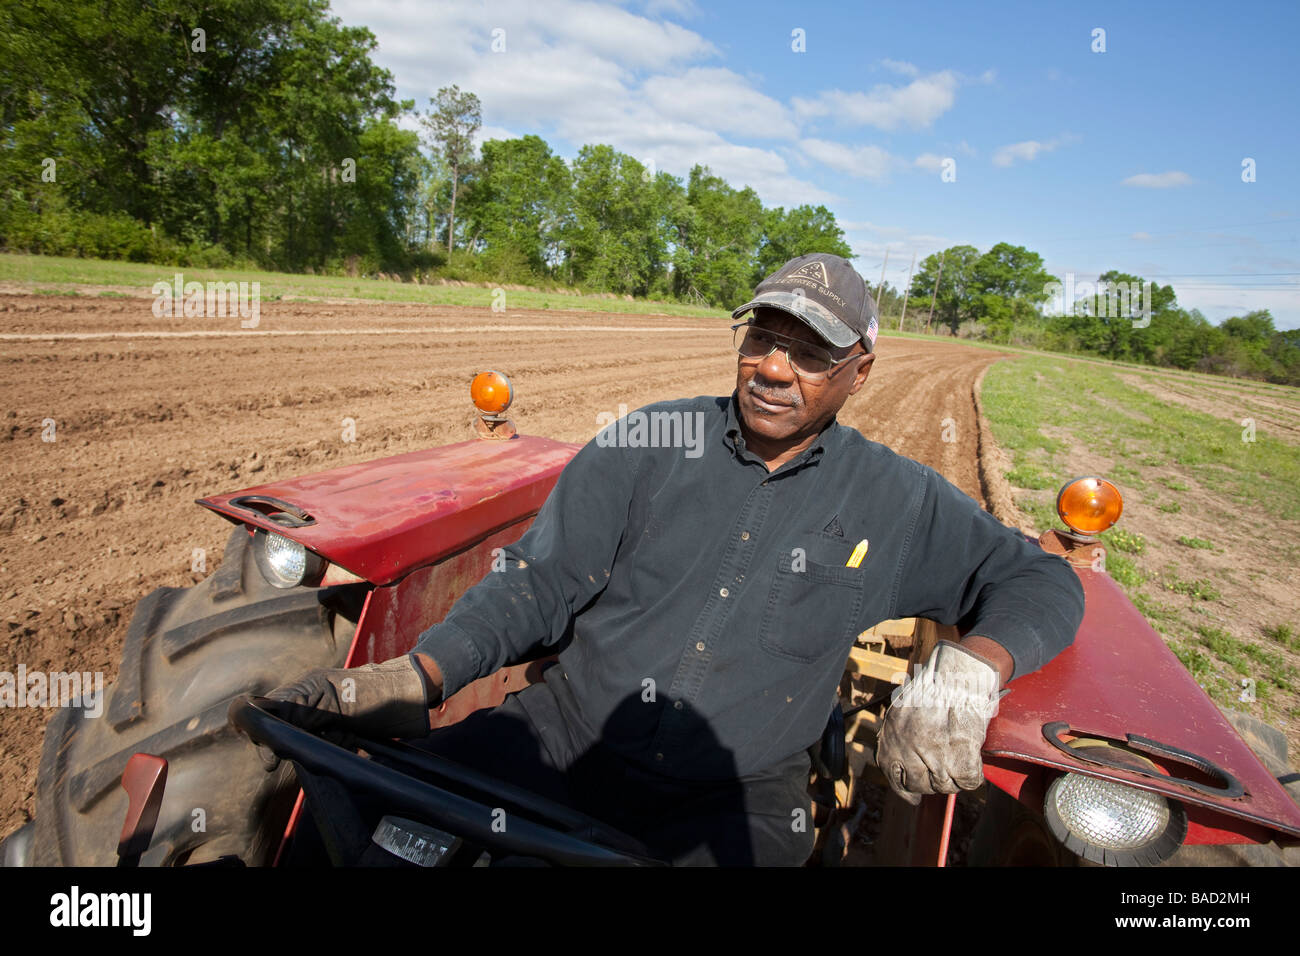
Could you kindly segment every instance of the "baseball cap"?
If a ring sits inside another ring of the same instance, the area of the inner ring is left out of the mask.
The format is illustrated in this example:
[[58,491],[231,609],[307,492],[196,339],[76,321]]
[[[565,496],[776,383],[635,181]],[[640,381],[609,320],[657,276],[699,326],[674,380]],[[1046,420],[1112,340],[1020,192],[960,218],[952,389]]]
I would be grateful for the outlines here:
[[782,310],[800,319],[825,340],[836,347],[846,347],[861,339],[869,352],[873,351],[878,329],[876,308],[862,278],[845,258],[832,254],[814,253],[794,258],[760,282],[754,291],[754,298],[731,313],[734,319],[757,307],[768,307]]

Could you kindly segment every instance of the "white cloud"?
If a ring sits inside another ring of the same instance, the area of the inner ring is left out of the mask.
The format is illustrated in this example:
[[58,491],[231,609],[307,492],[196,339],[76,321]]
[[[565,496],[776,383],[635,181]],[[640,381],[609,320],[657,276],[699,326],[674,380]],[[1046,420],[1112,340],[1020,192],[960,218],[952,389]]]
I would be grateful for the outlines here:
[[534,126],[538,119],[575,112],[575,107],[584,102],[601,102],[625,97],[628,91],[619,66],[575,47],[556,47],[499,55],[494,62],[476,63],[458,79],[461,89],[473,90],[482,101],[484,117],[494,121]]
[[527,12],[531,29],[546,30],[546,35],[562,37],[597,55],[630,66],[657,70],[672,64],[691,62],[718,54],[716,47],[699,34],[672,23],[656,22],[604,4],[566,0],[541,4],[519,1],[519,9]]
[[816,99],[793,98],[796,115],[802,118],[828,116],[845,125],[869,125],[888,131],[904,126],[924,129],[953,107],[960,79],[955,72],[947,70],[914,79],[905,86],[878,85],[869,92],[822,91]]
[[908,62],[889,59],[883,59],[881,62],[885,68],[903,75],[914,77],[919,74],[919,69],[914,65]]
[[917,156],[912,165],[918,168],[933,172],[940,171],[943,167],[945,158],[936,154],[930,153],[926,153]]
[[1129,177],[1122,182],[1123,185],[1146,188],[1169,188],[1190,185],[1195,181],[1183,171],[1168,171],[1161,173],[1147,173],[1139,174]]
[[693,0],[649,0],[645,5],[646,14],[653,17],[663,15],[677,16],[683,19],[690,19],[698,16],[700,11]]
[[746,79],[727,69],[696,67],[676,76],[660,75],[648,78],[641,88],[649,103],[662,115],[698,124],[722,133],[733,132],[756,138],[795,138],[799,131],[784,105],[754,89]]
[[481,126],[474,139],[474,143],[477,148],[481,148],[482,144],[489,140],[507,140],[517,138],[521,135],[505,128],[497,126],[485,126]]
[[[716,56],[719,50],[700,34],[675,24],[653,20],[612,5],[582,0],[553,0],[543,5],[524,0],[495,0],[490,9],[481,4],[427,4],[418,0],[398,0],[379,6],[364,0],[333,0],[332,9],[345,23],[368,26],[380,41],[381,59],[401,64],[400,83],[418,69],[423,75],[444,78],[434,89],[464,71],[502,69],[518,54],[559,49],[578,55],[580,63],[600,59],[627,69],[663,69]],[[504,30],[505,52],[492,53],[493,30]]]
[[1032,161],[1042,152],[1047,152],[1055,148],[1055,143],[1045,143],[1031,140],[999,147],[993,154],[992,161],[995,166],[1006,167],[1013,165],[1017,160],[1026,161]]
[[883,149],[875,146],[863,146],[851,147],[840,143],[817,139],[803,139],[799,144],[802,151],[814,159],[835,170],[852,176],[879,181],[885,179],[898,161]]
[[653,162],[656,169],[684,177],[695,164],[706,166],[736,188],[751,186],[770,205],[791,205],[829,203],[836,199],[833,195],[792,175],[785,159],[775,151],[732,142],[713,130],[697,124],[664,117],[646,101],[636,96],[604,98],[588,102],[587,108],[556,118],[557,127],[566,140],[578,144],[606,143],[647,163]]
[[[798,132],[789,108],[762,93],[738,73],[706,65],[719,54],[715,46],[696,32],[615,6],[580,0],[555,0],[544,5],[522,0],[499,0],[491,5],[433,4],[404,0],[380,7],[357,0],[334,0],[333,9],[346,23],[367,25],[380,41],[376,61],[393,72],[400,97],[415,97],[421,110],[438,88],[454,83],[477,94],[492,135],[535,132],[562,148],[556,137],[572,145],[607,144],[680,177],[699,162],[738,188],[751,185],[768,204],[829,203],[837,197],[792,174],[784,157],[774,151],[730,141],[726,136],[794,139]],[[694,4],[671,1],[647,4],[647,12],[689,13]],[[491,52],[493,29],[505,30],[505,52]]]
[[1138,231],[1131,234],[1131,239],[1136,240],[1149,240],[1153,237],[1148,233],[1144,231]]
[[870,221],[840,221],[853,252],[858,258],[858,268],[873,285],[878,281],[886,250],[890,254],[885,280],[899,287],[906,284],[908,270],[913,251],[917,254],[917,267],[928,256],[952,245],[954,240],[939,235],[911,232],[907,227],[882,225]]
[[1061,146],[1078,142],[1082,137],[1072,133],[1067,133],[1046,142],[1031,140],[1007,145],[997,148],[992,157],[993,164],[1000,167],[1009,167],[1018,161],[1031,162],[1041,154],[1053,151]]

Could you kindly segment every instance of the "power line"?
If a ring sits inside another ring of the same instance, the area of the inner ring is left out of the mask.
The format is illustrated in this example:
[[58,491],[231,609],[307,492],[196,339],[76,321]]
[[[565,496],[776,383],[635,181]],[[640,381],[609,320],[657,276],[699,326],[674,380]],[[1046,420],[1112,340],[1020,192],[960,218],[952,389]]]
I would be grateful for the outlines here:
[[1277,273],[1160,273],[1148,273],[1144,276],[1159,277],[1220,277],[1239,278],[1300,276],[1300,272],[1279,272]]
[[[1227,224],[1195,229],[1183,229],[1164,232],[1148,233],[1144,231],[1144,238],[1148,237],[1178,235],[1193,235],[1199,233],[1212,232],[1218,229],[1245,228],[1297,221],[1300,217],[1290,216],[1270,220],[1247,223]],[[1133,239],[1132,233],[1103,236],[1063,238],[1046,240],[1040,239],[1034,241],[1041,243],[1046,242],[1073,242],[1096,241],[1119,239]]]

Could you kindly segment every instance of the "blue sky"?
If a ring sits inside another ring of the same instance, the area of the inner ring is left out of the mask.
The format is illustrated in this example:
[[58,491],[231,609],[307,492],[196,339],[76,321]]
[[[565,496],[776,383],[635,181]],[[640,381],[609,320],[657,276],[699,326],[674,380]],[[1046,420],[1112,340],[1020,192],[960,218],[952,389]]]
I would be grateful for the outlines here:
[[[1300,328],[1300,137],[1297,106],[1300,4],[1097,3],[1081,5],[1012,3],[776,4],[691,0],[603,3],[586,0],[497,0],[493,3],[333,0],[332,9],[346,24],[367,26],[378,38],[377,63],[393,72],[398,94],[424,108],[439,87],[455,83],[482,98],[485,139],[536,133],[568,160],[586,143],[606,143],[683,178],[695,162],[709,166],[734,186],[751,185],[769,206],[824,203],[835,213],[857,255],[855,266],[875,284],[888,249],[887,281],[904,286],[910,262],[960,242],[984,250],[1003,240],[1042,254],[1050,272],[1090,280],[1112,267],[1174,286],[1180,303],[1214,321],[1268,307],[1280,328]],[[1255,182],[1243,182],[1243,160],[1254,159]],[[1096,29],[1104,30],[1105,52],[1094,52]],[[956,180],[942,181],[946,161]]]

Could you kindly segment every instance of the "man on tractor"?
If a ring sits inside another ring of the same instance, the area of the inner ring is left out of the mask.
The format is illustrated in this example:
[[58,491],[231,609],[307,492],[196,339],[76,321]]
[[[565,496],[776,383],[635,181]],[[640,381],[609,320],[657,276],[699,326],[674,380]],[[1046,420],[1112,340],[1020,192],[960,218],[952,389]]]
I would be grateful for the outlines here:
[[[419,738],[417,745],[577,808],[641,840],[656,855],[679,864],[801,865],[814,847],[808,812],[809,750],[825,728],[849,650],[858,634],[884,619],[919,616],[962,627],[960,643],[941,642],[888,708],[875,758],[895,791],[914,804],[924,794],[976,788],[983,781],[980,747],[1005,685],[1045,664],[1071,642],[1083,616],[1083,590],[1069,566],[995,520],[933,470],[893,452],[835,421],[838,410],[865,385],[874,360],[878,320],[864,281],[844,258],[817,253],[793,259],[761,282],[750,301],[736,309],[737,385],[732,395],[663,402],[633,414],[693,416],[703,448],[630,440],[626,421],[611,424],[570,461],[530,529],[406,656],[350,670],[315,670],[270,695],[302,706],[305,727],[337,719],[362,736]],[[496,707],[430,734],[428,710],[472,681],[541,649],[558,650],[558,661],[536,682]]]

